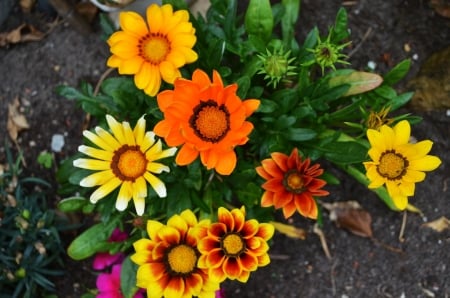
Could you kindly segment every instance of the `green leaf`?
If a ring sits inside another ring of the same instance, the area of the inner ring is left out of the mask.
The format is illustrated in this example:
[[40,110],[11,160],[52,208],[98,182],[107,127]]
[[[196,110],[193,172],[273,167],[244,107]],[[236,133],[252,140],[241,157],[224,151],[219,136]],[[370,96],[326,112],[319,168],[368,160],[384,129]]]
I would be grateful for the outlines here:
[[121,290],[125,298],[132,298],[136,293],[139,289],[136,285],[136,274],[138,266],[134,263],[131,260],[129,256],[122,261],[122,263],[120,275],[120,282]]
[[260,105],[257,111],[257,112],[264,113],[271,113],[276,110],[277,110],[279,106],[275,101],[271,100],[264,99],[260,99]]
[[391,112],[394,111],[408,103],[414,94],[414,92],[407,92],[402,94],[397,96],[398,97],[393,98],[389,104],[391,108],[390,109]]
[[46,151],[42,152],[41,152],[38,157],[37,160],[38,163],[48,169],[51,168],[53,161],[53,155],[50,153]]
[[250,0],[245,16],[245,28],[249,36],[250,35],[254,35],[266,42],[268,42],[272,34],[274,23],[272,11],[271,4],[269,0]]
[[115,26],[113,22],[107,13],[101,13],[99,14],[100,26],[101,28],[103,32],[102,33],[102,37],[101,35],[102,40],[106,41],[116,30]]
[[292,141],[304,141],[313,139],[317,134],[314,130],[306,128],[295,128],[291,127],[281,134],[284,136],[288,139]]
[[411,64],[411,60],[409,59],[405,59],[407,60],[404,60],[398,64],[387,73],[384,77],[384,83],[390,85],[392,85],[396,83],[406,76],[410,69]]
[[242,99],[246,98],[246,96],[251,84],[250,78],[249,77],[244,75],[237,79],[236,82],[238,86],[237,95]]
[[55,90],[57,94],[71,100],[89,99],[91,98],[87,96],[81,92],[77,89],[76,88],[64,85],[59,85],[61,86],[57,86]]
[[377,74],[366,72],[354,71],[347,74],[339,74],[330,78],[328,84],[331,87],[333,87],[346,84],[350,86],[346,93],[343,94],[343,96],[348,96],[363,93],[374,89],[381,85],[383,78]]
[[120,223],[121,215],[117,215],[111,218],[108,222],[104,223],[95,224],[85,231],[72,241],[67,250],[68,255],[75,260],[82,260],[87,258],[93,255],[104,247],[112,232]]
[[284,44],[290,46],[291,40],[295,39],[294,38],[295,28],[296,21],[297,22],[300,11],[300,0],[282,0],[282,5],[284,8],[284,14],[281,20],[282,35],[282,39]]
[[236,192],[238,200],[242,203],[247,207],[251,209],[260,198],[261,196],[262,190],[260,186],[258,186],[254,183],[250,182],[245,187],[241,188]]
[[333,28],[332,29],[332,36],[331,41],[335,43],[338,43],[349,36],[348,27],[348,19],[346,10],[344,8],[340,8],[336,16],[335,24]]
[[327,144],[326,148],[321,148],[324,152],[324,156],[330,161],[335,163],[344,164],[348,164],[359,163],[367,160],[367,148],[361,144],[354,142],[333,142]]
[[71,212],[80,211],[88,202],[86,198],[78,196],[73,197],[66,198],[58,202],[57,208],[61,211],[64,212]]

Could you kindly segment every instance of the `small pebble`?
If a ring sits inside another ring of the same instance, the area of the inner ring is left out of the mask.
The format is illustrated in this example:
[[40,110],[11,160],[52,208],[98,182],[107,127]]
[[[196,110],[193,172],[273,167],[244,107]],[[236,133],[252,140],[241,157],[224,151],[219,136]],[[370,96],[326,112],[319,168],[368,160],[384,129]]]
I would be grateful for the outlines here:
[[64,136],[60,134],[55,134],[52,136],[51,145],[51,150],[54,152],[61,152],[61,150],[64,145]]
[[376,63],[373,61],[369,61],[367,64],[367,66],[370,68],[368,69],[375,70],[376,66]]

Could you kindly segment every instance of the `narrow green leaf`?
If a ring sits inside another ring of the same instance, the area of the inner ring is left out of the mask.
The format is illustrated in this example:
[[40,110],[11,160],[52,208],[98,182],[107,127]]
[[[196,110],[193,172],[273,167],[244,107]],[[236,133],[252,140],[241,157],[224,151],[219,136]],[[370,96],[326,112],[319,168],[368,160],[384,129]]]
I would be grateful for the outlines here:
[[262,40],[268,42],[272,34],[274,23],[271,6],[270,0],[250,0],[245,16],[245,28],[249,36],[250,35],[254,35],[258,37]]
[[282,34],[282,40],[285,45],[289,45],[294,38],[295,28],[296,21],[297,22],[300,11],[300,0],[282,0],[282,4],[284,8],[284,15],[281,20]]
[[335,163],[344,164],[350,164],[364,162],[367,158],[367,148],[364,146],[356,142],[348,142],[336,142],[328,143],[326,148],[321,148],[324,149],[324,156],[330,161]]
[[121,267],[120,278],[121,290],[125,298],[131,298],[135,295],[139,288],[136,285],[136,279],[137,265],[132,262],[129,256],[125,258],[123,262]]
[[396,83],[406,76],[410,69],[411,64],[411,60],[410,59],[406,59],[399,63],[386,74],[385,73],[384,80],[385,84],[392,85]]
[[283,136],[292,141],[304,141],[313,139],[317,134],[314,130],[305,128],[291,128],[293,127],[289,128],[284,132],[283,131]]
[[105,223],[96,224],[92,226],[77,237],[68,247],[67,252],[70,257],[75,260],[82,260],[87,258],[93,255],[101,249],[105,244],[110,236],[112,232],[119,224],[121,215],[117,215],[109,221]]
[[334,28],[333,26],[332,30],[332,42],[338,43],[349,36],[348,27],[348,19],[346,10],[344,8],[340,8],[336,16]]
[[74,196],[74,197],[65,198],[58,203],[57,207],[60,211],[65,212],[73,212],[80,211],[88,202],[86,198],[78,196]]

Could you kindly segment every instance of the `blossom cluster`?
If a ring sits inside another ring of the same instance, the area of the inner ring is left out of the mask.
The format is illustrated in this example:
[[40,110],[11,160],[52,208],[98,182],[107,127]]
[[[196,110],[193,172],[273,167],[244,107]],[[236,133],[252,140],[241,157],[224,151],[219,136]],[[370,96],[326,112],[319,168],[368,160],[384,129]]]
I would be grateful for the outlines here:
[[[140,114],[133,128],[126,116],[106,113],[104,124],[82,133],[91,144],[79,146],[79,152],[87,156],[74,159],[73,166],[87,171],[78,184],[85,188],[99,187],[90,194],[90,203],[109,207],[113,201],[118,212],[130,211],[135,221],[141,221],[142,233],[136,233],[132,241],[135,252],[130,259],[137,265],[136,286],[147,290],[147,297],[214,297],[224,279],[246,282],[252,271],[269,264],[268,243],[274,232],[273,226],[253,218],[246,220],[246,208],[256,205],[266,210],[280,209],[287,220],[296,213],[315,221],[320,214],[318,198],[327,196],[325,170],[316,160],[322,157],[347,168],[346,162],[361,165],[360,170],[347,171],[370,189],[386,189],[383,198],[393,210],[404,210],[409,205],[408,198],[414,195],[415,183],[425,180],[425,172],[436,169],[441,163],[439,158],[428,154],[433,146],[429,140],[414,143],[410,141],[410,123],[406,120],[381,121],[380,125],[352,124],[363,132],[362,139],[328,129],[317,132],[312,129],[342,121],[341,116],[352,117],[359,99],[352,102],[344,109],[332,113],[324,112],[322,118],[314,122],[325,108],[332,106],[336,91],[343,97],[361,93],[377,86],[370,86],[363,90],[333,85],[350,77],[345,75],[327,78],[329,96],[318,92],[316,87],[302,91],[323,100],[314,102],[307,98],[298,104],[299,91],[292,88],[290,78],[298,74],[289,53],[276,46],[256,56],[252,75],[264,74],[269,86],[283,85],[286,89],[272,92],[279,97],[279,103],[271,102],[259,87],[243,94],[259,94],[243,100],[240,95],[243,89],[250,90],[250,79],[246,76],[229,84],[224,83],[227,71],[217,65],[206,70],[199,67],[201,60],[193,69],[187,66],[205,58],[195,50],[199,36],[187,10],[175,10],[170,4],[161,5],[151,4],[146,11],[146,20],[135,12],[121,12],[120,17],[120,30],[112,34],[107,41],[112,54],[106,63],[121,75],[132,75],[134,87],[145,94],[150,107]],[[317,65],[323,74],[326,67],[336,71],[335,63],[347,64],[341,51],[350,43],[335,45],[331,33],[323,40],[315,30],[310,37],[316,44],[315,48],[305,50],[299,65],[306,67]],[[257,187],[253,180],[241,186],[240,176],[262,182]],[[383,107],[378,115],[384,119],[388,110]],[[125,105],[121,112],[127,114],[133,107]],[[127,210],[130,199],[134,204],[134,211]],[[346,151],[359,153],[354,156],[344,156]],[[101,211],[105,214],[115,212],[105,207]],[[118,267],[114,267],[111,274],[116,277]],[[250,32],[254,24],[246,20]],[[230,189],[229,183],[239,190]],[[297,120],[302,115],[305,122]],[[303,124],[309,127],[294,127]],[[366,170],[361,179],[361,170]]]

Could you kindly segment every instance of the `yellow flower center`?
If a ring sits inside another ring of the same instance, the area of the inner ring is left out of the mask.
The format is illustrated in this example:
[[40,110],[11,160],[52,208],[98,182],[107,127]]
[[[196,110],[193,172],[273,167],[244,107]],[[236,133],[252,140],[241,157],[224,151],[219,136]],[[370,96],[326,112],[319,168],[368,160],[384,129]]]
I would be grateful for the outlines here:
[[284,186],[287,191],[298,194],[298,193],[302,193],[304,190],[304,182],[301,173],[300,173],[296,170],[291,170],[287,172],[286,172],[284,176],[283,183]]
[[157,65],[164,61],[171,49],[169,40],[166,37],[159,34],[149,34],[142,38],[139,42],[139,55],[152,64],[156,64]]
[[111,168],[116,177],[123,181],[134,181],[145,173],[148,161],[147,160],[144,153],[141,151],[139,146],[135,146],[123,145],[122,147],[115,151],[111,164]]
[[408,166],[408,162],[406,158],[405,158],[400,154],[395,152],[395,150],[390,150],[381,154],[377,168],[378,173],[382,176],[390,180],[400,179],[406,172]]
[[221,246],[225,253],[229,256],[235,257],[240,255],[245,249],[245,243],[241,236],[239,234],[233,233],[228,233],[222,238],[221,242]]
[[197,262],[197,256],[196,252],[193,247],[184,244],[180,244],[171,248],[167,254],[167,261],[169,272],[175,275],[180,275],[184,276],[189,274],[195,270]]
[[225,106],[218,106],[216,102],[212,100],[208,100],[207,102],[202,102],[194,108],[193,114],[190,119],[190,124],[194,131],[197,136],[201,139],[208,142],[216,143],[225,137],[230,127],[230,116],[228,111]]

